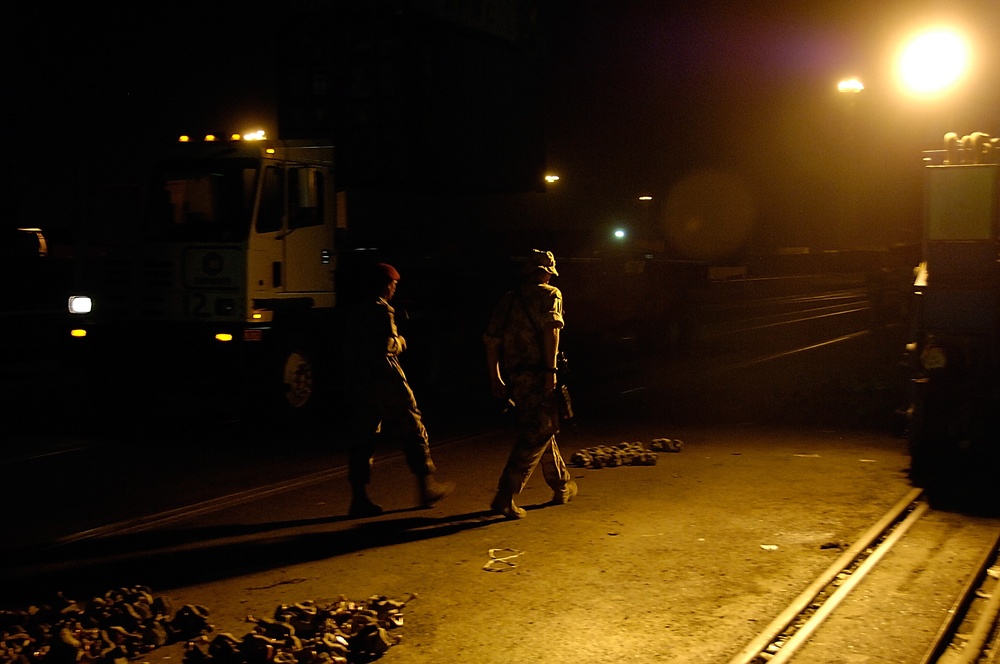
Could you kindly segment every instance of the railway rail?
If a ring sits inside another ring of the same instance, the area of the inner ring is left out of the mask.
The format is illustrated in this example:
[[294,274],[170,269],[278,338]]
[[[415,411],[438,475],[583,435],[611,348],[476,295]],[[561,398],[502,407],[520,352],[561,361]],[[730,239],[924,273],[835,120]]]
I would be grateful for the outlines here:
[[[835,612],[848,595],[859,586],[893,548],[906,537],[912,526],[928,513],[929,507],[921,489],[914,489],[893,506],[851,546],[847,549],[762,630],[731,659],[729,664],[779,664],[793,661],[806,644]],[[972,571],[920,664],[968,664],[997,661],[999,654],[995,649],[1000,612],[1000,587],[997,583],[997,566],[1000,561],[1000,535]]]
[[998,536],[968,580],[949,614],[950,618],[942,626],[921,664],[971,664],[975,662],[1000,662],[1000,652],[997,648],[1000,608],[1000,585],[997,581],[1000,562],[1000,536]]

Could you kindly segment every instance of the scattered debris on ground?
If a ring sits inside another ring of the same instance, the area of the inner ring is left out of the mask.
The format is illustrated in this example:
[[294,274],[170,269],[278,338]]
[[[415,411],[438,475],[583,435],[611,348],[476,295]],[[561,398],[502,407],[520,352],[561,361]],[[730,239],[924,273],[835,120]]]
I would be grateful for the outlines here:
[[208,619],[209,609],[199,605],[184,605],[174,613],[169,598],[155,597],[147,586],[113,590],[82,603],[59,594],[54,602],[21,610],[0,610],[0,664],[125,664],[169,643],[186,643],[185,664],[358,664],[375,660],[403,638],[388,632],[403,625],[402,609],[415,595],[400,601],[377,595],[356,603],[342,597],[323,606],[311,601],[277,607],[273,618],[247,618],[255,627],[241,638],[223,632],[210,639],[207,635],[215,629]]
[[502,572],[516,567],[516,563],[511,561],[525,553],[520,550],[508,548],[494,548],[489,550],[488,554],[491,558],[483,567],[484,570],[494,572]]
[[655,465],[658,457],[657,452],[680,452],[683,447],[683,441],[676,439],[658,438],[652,440],[648,449],[640,442],[623,442],[613,446],[603,445],[585,448],[574,453],[570,459],[570,464],[578,467],[596,469],[629,465]]
[[660,451],[673,453],[677,453],[682,450],[684,445],[683,441],[679,439],[661,438],[656,438],[651,441],[650,448],[654,451]]
[[162,646],[195,638],[214,629],[208,622],[208,610],[201,606],[186,604],[174,613],[169,598],[155,597],[148,587],[138,586],[108,591],[102,596],[83,602],[72,600],[60,594],[50,603],[21,610],[0,610],[0,663],[27,664],[76,664],[82,662],[101,664],[122,664]]
[[278,606],[272,619],[247,617],[255,626],[249,633],[239,638],[230,633],[221,633],[210,639],[206,636],[188,643],[184,664],[359,664],[380,658],[390,647],[399,643],[403,637],[389,633],[403,624],[402,608],[417,595],[412,594],[405,600],[395,600],[378,595],[356,602],[343,597],[329,604],[318,604],[312,601]]

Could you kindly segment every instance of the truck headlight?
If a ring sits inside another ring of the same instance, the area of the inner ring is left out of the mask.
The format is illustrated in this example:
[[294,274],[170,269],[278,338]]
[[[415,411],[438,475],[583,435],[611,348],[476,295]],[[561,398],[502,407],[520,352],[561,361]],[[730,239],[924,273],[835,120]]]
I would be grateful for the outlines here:
[[92,298],[88,296],[73,295],[68,298],[68,309],[71,314],[89,314],[92,310],[93,307]]

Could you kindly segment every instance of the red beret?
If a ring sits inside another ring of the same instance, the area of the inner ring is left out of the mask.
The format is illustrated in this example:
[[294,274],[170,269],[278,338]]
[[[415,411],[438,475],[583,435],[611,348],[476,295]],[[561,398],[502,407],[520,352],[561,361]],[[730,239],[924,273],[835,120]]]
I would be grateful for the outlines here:
[[379,270],[383,272],[388,279],[396,281],[400,281],[400,276],[397,270],[393,266],[386,263],[378,263],[376,266]]

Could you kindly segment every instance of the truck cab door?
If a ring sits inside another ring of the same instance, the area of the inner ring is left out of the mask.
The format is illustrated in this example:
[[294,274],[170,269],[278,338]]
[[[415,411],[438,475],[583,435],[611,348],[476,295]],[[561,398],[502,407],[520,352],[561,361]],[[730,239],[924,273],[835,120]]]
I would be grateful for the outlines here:
[[287,216],[283,242],[285,279],[284,288],[287,293],[331,292],[333,288],[334,215],[331,206],[332,194],[327,170],[320,167],[291,165],[287,169]]
[[266,165],[262,174],[259,200],[253,229],[250,235],[248,270],[249,291],[254,298],[267,298],[283,292],[285,284],[284,255],[282,237],[284,230],[285,206],[285,179],[284,168],[278,163]]

